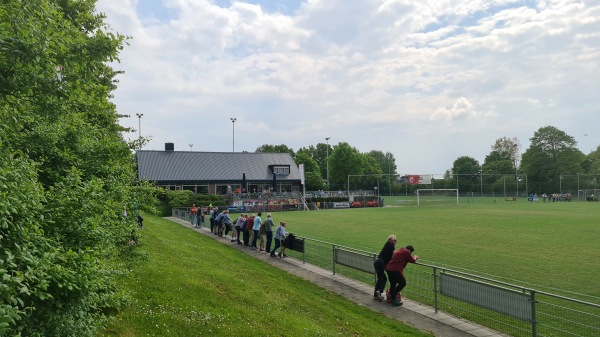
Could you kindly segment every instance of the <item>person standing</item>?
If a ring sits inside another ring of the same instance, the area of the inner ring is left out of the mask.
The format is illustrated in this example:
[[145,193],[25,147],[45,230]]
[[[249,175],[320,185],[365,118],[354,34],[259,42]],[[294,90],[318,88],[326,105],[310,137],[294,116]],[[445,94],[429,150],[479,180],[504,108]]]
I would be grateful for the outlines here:
[[267,213],[267,218],[264,223],[266,242],[265,250],[266,252],[270,252],[273,235],[273,230],[272,230],[274,223],[272,219],[271,213]]
[[259,238],[259,232],[262,221],[261,217],[262,213],[263,212],[258,212],[256,217],[254,218],[252,230],[254,234],[251,247],[253,249],[258,249],[257,245],[257,241]]
[[196,208],[195,204],[192,204],[192,207],[190,209],[191,224],[194,225],[195,223],[197,211],[197,206]]
[[403,289],[406,285],[406,280],[403,274],[403,271],[408,263],[416,263],[419,258],[417,255],[413,256],[414,247],[410,245],[406,246],[406,247],[398,249],[393,255],[386,267],[386,271],[390,282],[390,293],[392,301],[392,306],[400,306],[404,302],[398,301],[397,296]]
[[215,233],[214,232],[215,219],[217,215],[215,210],[216,209],[211,207],[209,212],[210,228],[211,233]]
[[395,247],[397,240],[395,235],[390,235],[387,240],[373,264],[377,275],[377,280],[375,285],[374,294],[374,299],[381,301],[383,300],[383,295],[385,287],[387,282],[387,278],[385,273],[385,269],[387,265],[391,259],[394,253]]
[[238,244],[242,244],[242,242],[240,240],[241,237],[240,236],[242,231],[242,227],[245,219],[245,214],[241,213],[237,220],[236,219],[235,229],[237,234],[236,237],[236,241]]
[[213,234],[216,235],[221,236],[222,234],[223,223],[224,215],[224,211],[223,211],[216,216],[214,223],[215,223],[214,227],[214,231]]
[[[227,236],[232,230],[232,221],[230,217],[229,216],[229,210],[224,210],[223,213],[223,217],[221,222],[222,224],[220,234],[219,236],[223,236],[223,226],[225,231],[224,235]],[[231,240],[232,243],[235,240]]]
[[198,224],[200,228],[202,225],[205,221],[205,214],[204,210],[202,206],[201,206],[198,208],[197,215],[199,218],[199,222]]
[[281,251],[277,254],[279,257],[283,257],[283,255],[285,248],[284,243],[286,239],[287,235],[286,228],[286,222],[282,220],[276,229],[275,234],[275,245],[274,249],[270,252],[270,257],[275,257],[275,253],[278,248],[282,247]]
[[254,238],[254,231],[252,230],[254,222],[256,215],[254,214],[247,218],[245,227],[246,233],[246,235],[244,239],[244,245],[249,247]]
[[267,221],[263,222],[261,221],[260,227],[259,230],[259,236],[260,240],[259,241],[259,250],[260,252],[265,251],[266,233],[265,226],[265,222]]

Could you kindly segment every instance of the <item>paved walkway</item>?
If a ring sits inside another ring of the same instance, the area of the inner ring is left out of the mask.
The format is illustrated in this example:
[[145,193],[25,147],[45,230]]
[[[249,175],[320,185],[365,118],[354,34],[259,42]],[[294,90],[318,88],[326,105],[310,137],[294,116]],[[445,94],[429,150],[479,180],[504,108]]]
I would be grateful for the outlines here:
[[304,264],[300,261],[292,258],[272,258],[266,253],[252,250],[245,246],[230,242],[230,237],[219,237],[213,234],[206,228],[196,228],[187,221],[172,217],[168,219],[214,239],[262,260],[272,265],[287,271],[292,274],[305,279],[323,288],[333,291],[362,306],[381,313],[413,326],[423,331],[427,331],[436,336],[447,337],[462,337],[466,336],[489,337],[503,337],[508,336],[500,333],[464,320],[459,319],[441,312],[435,313],[434,309],[407,299],[403,299],[404,304],[400,307],[393,307],[388,304],[373,300],[373,287],[340,275],[335,275],[330,271],[308,264]]

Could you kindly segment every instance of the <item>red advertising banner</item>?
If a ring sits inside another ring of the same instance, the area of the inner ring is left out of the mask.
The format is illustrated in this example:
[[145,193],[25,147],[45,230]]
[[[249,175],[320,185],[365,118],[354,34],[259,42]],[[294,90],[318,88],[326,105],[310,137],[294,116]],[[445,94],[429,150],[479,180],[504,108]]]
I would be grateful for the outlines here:
[[411,185],[416,185],[420,183],[420,176],[418,175],[408,175],[407,178],[407,183]]

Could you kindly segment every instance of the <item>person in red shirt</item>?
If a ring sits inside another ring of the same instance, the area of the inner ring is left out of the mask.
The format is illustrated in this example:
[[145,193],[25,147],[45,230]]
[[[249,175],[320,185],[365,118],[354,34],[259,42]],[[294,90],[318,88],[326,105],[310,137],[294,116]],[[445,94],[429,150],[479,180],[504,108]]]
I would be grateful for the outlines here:
[[390,294],[393,301],[391,302],[392,306],[399,306],[403,304],[401,301],[398,301],[397,296],[403,289],[406,285],[406,280],[403,274],[404,269],[408,263],[416,263],[419,258],[417,255],[413,256],[414,247],[410,245],[406,246],[406,247],[398,249],[393,255],[386,267],[386,271],[390,282]]
[[197,212],[197,208],[194,203],[193,205],[192,203],[192,207],[190,209],[191,219],[191,224],[193,225],[195,224],[195,220]]

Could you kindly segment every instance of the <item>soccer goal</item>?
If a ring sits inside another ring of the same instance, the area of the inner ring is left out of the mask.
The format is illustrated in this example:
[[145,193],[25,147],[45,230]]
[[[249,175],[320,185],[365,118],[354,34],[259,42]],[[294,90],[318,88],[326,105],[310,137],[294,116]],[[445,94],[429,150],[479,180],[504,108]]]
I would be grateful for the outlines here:
[[458,189],[416,189],[417,199],[417,206],[434,205],[456,205],[459,203],[458,194]]

